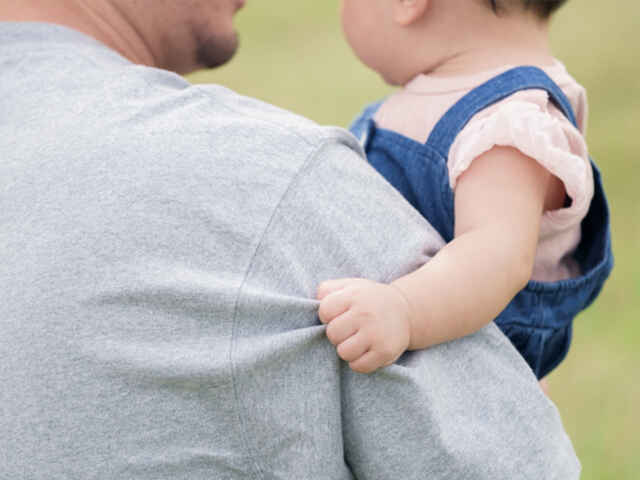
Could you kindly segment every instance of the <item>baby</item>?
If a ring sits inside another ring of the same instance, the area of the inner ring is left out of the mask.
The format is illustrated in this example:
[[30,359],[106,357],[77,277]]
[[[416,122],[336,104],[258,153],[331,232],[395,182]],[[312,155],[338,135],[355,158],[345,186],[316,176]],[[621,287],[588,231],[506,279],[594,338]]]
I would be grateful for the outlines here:
[[347,39],[359,58],[392,85],[403,85],[402,89],[382,102],[369,106],[351,128],[361,140],[370,162],[439,232],[448,244],[425,266],[386,285],[362,279],[330,280],[319,285],[320,320],[327,325],[326,333],[339,355],[357,372],[368,373],[395,362],[407,350],[422,349],[468,335],[495,320],[540,379],[561,363],[570,346],[573,317],[588,306],[599,293],[613,266],[608,209],[597,167],[590,160],[583,135],[586,127],[587,104],[585,91],[550,53],[548,34],[549,18],[565,0],[342,0],[342,20]]

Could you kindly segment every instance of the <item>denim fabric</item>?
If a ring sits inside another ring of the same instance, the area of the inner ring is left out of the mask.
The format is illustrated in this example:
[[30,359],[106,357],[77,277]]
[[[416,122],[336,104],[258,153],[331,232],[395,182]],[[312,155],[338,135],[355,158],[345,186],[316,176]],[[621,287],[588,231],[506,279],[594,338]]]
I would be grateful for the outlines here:
[[[351,131],[360,139],[366,151],[369,162],[433,225],[448,243],[454,237],[454,194],[450,186],[447,164],[450,149],[457,136],[474,115],[493,104],[521,90],[532,89],[545,90],[556,105],[575,126],[576,120],[569,101],[559,87],[541,70],[535,67],[517,67],[493,78],[470,92],[449,109],[436,125],[424,145],[390,130],[378,128],[373,118],[381,102],[368,106],[351,127]],[[582,238],[575,255],[582,272],[581,277],[555,282],[543,282],[531,281],[510,303],[495,321],[512,342],[538,377],[543,378],[565,358],[571,342],[573,318],[581,311],[588,307],[598,295],[613,266],[608,205],[603,188],[600,171],[592,160],[595,186],[594,197],[587,216],[582,223]]]

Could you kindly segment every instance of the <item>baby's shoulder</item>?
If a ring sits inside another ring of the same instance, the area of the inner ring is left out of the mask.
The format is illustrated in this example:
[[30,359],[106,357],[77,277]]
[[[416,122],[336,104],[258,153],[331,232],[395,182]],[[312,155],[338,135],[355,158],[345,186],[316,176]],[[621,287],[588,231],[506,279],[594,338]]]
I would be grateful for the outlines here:
[[586,92],[576,81],[554,80],[564,92],[576,113],[577,125],[572,122],[555,103],[547,91],[537,89],[521,90],[479,112],[466,125],[457,136],[451,147],[448,158],[449,182],[454,190],[458,181],[476,159],[497,146],[512,147],[534,160],[560,180],[563,184],[567,195],[571,200],[570,206],[550,213],[557,228],[562,229],[576,225],[586,216],[594,194],[594,178],[587,145],[583,130],[586,119]]

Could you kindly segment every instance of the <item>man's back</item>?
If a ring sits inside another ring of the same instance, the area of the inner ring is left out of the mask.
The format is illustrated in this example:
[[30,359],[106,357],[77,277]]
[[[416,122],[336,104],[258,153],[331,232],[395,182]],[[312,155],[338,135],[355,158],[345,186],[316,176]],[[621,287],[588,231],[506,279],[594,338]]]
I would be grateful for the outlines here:
[[[93,457],[97,478],[113,475],[133,476],[151,467],[176,479],[184,462],[190,463],[189,478],[205,475],[213,462],[232,471],[252,468],[245,452],[229,361],[236,303],[249,266],[276,207],[305,160],[322,144],[322,136],[335,141],[335,136],[297,117],[295,129],[285,125],[293,117],[266,107],[258,108],[222,88],[193,89],[179,76],[134,65],[76,33],[62,29],[8,26],[0,48],[1,178],[3,205],[1,219],[2,270],[0,276],[2,332],[3,428],[3,452],[31,478],[52,458],[65,459],[49,469],[50,478],[79,477],[88,457]],[[25,439],[25,427],[36,433],[46,417],[51,430]],[[300,305],[291,308],[307,327],[312,315],[300,315]],[[52,433],[74,432],[66,439],[46,439]]]
[[[351,137],[217,87],[194,87],[172,73],[134,65],[82,35],[63,28],[36,24],[0,24],[0,264],[0,382],[0,478],[243,478],[349,479],[388,478],[395,471],[401,478],[511,478],[516,470],[534,476],[546,471],[565,479],[577,474],[577,463],[552,407],[538,394],[526,368],[494,329],[485,330],[458,352],[451,346],[408,354],[395,366],[376,376],[359,376],[343,368],[316,318],[317,304],[311,298],[320,279],[347,275],[389,280],[416,267],[441,247],[441,240],[357,154]],[[505,375],[514,389],[512,404],[497,388]],[[527,447],[537,449],[542,465],[531,460],[531,452],[500,459]],[[496,368],[473,384],[474,368],[487,369]],[[425,454],[418,458],[403,446],[403,439]],[[468,395],[472,387],[480,400],[475,406]],[[532,404],[517,411],[519,399]],[[515,408],[510,417],[498,410]],[[499,456],[488,462],[477,455]]]

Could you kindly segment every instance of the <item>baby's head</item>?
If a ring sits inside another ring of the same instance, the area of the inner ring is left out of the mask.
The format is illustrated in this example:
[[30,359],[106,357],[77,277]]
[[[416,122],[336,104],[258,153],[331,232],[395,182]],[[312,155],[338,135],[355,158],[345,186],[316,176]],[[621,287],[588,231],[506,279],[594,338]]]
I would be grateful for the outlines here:
[[498,51],[502,45],[514,47],[518,45],[528,48],[535,44],[535,38],[547,33],[546,27],[550,17],[567,0],[342,0],[342,22],[347,40],[361,61],[382,75],[387,82],[393,84],[403,84],[418,74],[431,71],[445,61],[467,53],[479,52],[483,48]]

